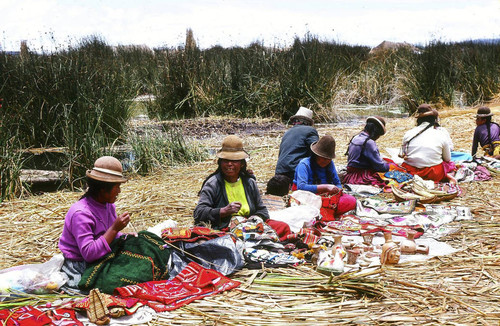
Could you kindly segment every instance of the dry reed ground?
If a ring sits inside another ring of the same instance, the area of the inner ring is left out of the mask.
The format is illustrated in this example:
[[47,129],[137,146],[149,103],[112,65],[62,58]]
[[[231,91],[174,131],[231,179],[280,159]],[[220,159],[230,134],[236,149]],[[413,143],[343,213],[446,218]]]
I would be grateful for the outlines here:
[[[461,221],[459,232],[443,239],[460,251],[452,255],[434,258],[427,261],[402,264],[373,271],[372,276],[354,275],[331,279],[306,266],[284,269],[243,270],[231,276],[243,283],[239,289],[197,301],[175,311],[168,317],[156,317],[150,325],[212,324],[223,325],[277,325],[286,323],[294,325],[369,324],[468,324],[500,325],[500,203],[498,191],[500,178],[497,174],[491,181],[463,183],[464,195],[451,201],[449,205],[468,205],[474,213],[473,221]],[[0,204],[0,269],[15,265],[44,262],[58,252],[57,242],[61,233],[64,217],[70,205],[82,194],[60,191],[26,199],[12,200]],[[133,217],[128,231],[145,229],[171,217],[183,226],[190,226],[199,188],[203,180],[216,166],[213,158],[204,162],[172,168],[147,177],[135,177],[123,186],[117,205],[118,212],[129,211]],[[251,156],[249,166],[255,171],[263,191],[266,182],[273,174],[280,138],[284,130],[257,135],[240,130],[234,131],[242,136]],[[474,128],[474,109],[441,111],[441,124],[448,129],[455,144],[455,150],[469,152]],[[317,126],[320,135],[331,133],[337,141],[337,165],[347,163],[344,154],[349,138],[360,130],[362,124],[355,126]],[[414,125],[414,118],[388,119],[388,133],[378,141],[381,152],[386,147],[398,147],[404,133]],[[209,147],[218,148],[225,134],[214,134],[199,141]],[[498,120],[500,106],[492,106]]]

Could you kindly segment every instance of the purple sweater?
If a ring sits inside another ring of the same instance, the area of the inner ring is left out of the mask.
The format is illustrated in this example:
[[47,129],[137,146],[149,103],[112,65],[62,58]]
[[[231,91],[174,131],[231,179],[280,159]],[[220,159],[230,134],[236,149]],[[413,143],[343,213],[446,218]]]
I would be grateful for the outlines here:
[[[66,215],[62,235],[59,242],[59,247],[65,258],[77,261],[85,261],[89,263],[94,261],[102,257],[111,251],[111,250],[103,235],[112,224],[117,217],[115,209],[115,204],[102,204],[90,197],[85,197],[72,205]],[[117,233],[118,238],[122,233]]]
[[[370,139],[365,143],[365,140],[370,136],[364,131],[358,135],[354,137],[349,145],[348,152],[348,161],[347,166],[356,168],[361,169],[369,169],[373,170],[377,172],[385,172],[389,170],[389,164],[382,159],[379,152],[378,148],[374,140]],[[363,148],[363,143],[365,144]]]

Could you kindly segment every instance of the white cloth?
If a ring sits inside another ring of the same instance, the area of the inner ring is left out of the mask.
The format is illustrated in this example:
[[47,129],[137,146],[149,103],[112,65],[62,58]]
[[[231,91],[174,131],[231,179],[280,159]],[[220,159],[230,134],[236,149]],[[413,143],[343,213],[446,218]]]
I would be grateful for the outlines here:
[[431,127],[416,137],[407,145],[408,141],[422,130],[428,126],[429,122],[423,122],[422,124],[406,132],[403,138],[403,149],[406,149],[406,156],[405,163],[417,168],[422,168],[434,166],[440,164],[444,161],[451,161],[450,141],[451,142],[448,132],[444,132],[445,128],[437,128]]
[[318,208],[308,205],[301,205],[295,206],[288,207],[282,210],[270,211],[270,219],[287,223],[293,233],[298,233],[304,226],[308,227],[312,227],[316,222],[318,218],[319,220],[320,211]]

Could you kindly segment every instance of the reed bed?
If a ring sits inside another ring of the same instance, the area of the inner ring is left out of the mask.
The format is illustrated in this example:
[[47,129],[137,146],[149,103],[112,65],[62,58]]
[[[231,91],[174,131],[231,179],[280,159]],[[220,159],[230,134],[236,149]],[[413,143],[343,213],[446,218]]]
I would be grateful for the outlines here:
[[[465,205],[472,209],[474,220],[457,222],[458,231],[442,239],[460,251],[451,255],[436,257],[424,262],[415,262],[377,269],[356,271],[335,278],[318,273],[309,265],[276,269],[241,270],[230,276],[243,284],[237,289],[193,302],[175,311],[157,315],[148,325],[278,325],[387,324],[499,325],[500,321],[500,202],[499,194],[500,178],[497,174],[492,180],[484,182],[461,183],[464,195],[451,200],[450,205]],[[58,252],[57,243],[68,207],[81,196],[82,192],[58,191],[24,199],[9,200],[0,203],[0,236],[2,243],[0,250],[0,269],[22,264],[44,262]],[[134,177],[124,185],[117,203],[118,212],[129,211],[133,219],[126,232],[146,229],[166,219],[172,219],[182,226],[192,226],[192,212],[196,203],[198,191],[204,178],[217,167],[214,159],[210,158],[203,161],[186,165],[173,166],[145,177]],[[265,190],[265,183],[273,175],[282,130],[257,135],[254,131],[235,130],[242,138],[251,155],[249,166],[256,172],[261,190]],[[469,151],[474,127],[474,109],[460,110],[441,111],[441,124],[449,130],[456,150]],[[346,163],[345,151],[350,138],[362,129],[364,119],[351,126],[331,125],[317,125],[319,135],[332,134],[337,141],[337,167]],[[385,147],[399,147],[404,132],[413,126],[415,118],[388,119],[387,132],[378,142],[381,153]],[[210,136],[198,140],[208,149],[217,149],[226,134],[217,134],[215,129]],[[500,106],[491,105],[494,113],[500,114]]]

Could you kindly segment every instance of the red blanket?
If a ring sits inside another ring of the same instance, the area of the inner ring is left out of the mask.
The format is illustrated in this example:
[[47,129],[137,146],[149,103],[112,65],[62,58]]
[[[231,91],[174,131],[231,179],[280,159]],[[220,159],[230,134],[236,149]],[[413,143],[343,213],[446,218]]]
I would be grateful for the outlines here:
[[137,298],[158,312],[174,310],[197,299],[224,291],[232,289],[240,285],[240,282],[229,279],[217,271],[205,268],[196,263],[190,262],[173,280],[152,281],[139,284],[122,287],[115,289],[115,294],[124,297],[132,297]]

